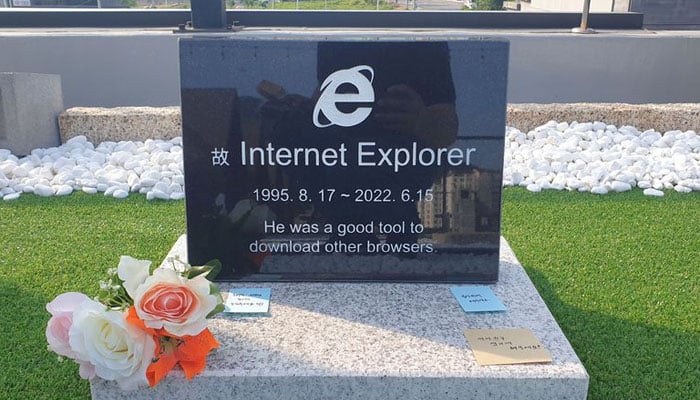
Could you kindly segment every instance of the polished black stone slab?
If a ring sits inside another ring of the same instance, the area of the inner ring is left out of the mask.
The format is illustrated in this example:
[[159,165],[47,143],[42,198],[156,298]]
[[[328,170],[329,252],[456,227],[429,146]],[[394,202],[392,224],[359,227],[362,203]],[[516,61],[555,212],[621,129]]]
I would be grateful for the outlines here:
[[252,36],[180,39],[180,63],[189,262],[197,264],[218,258],[224,265],[220,280],[315,280],[491,282],[497,280],[508,55],[507,41],[422,36],[379,38],[368,35],[349,37],[308,36],[256,39]]

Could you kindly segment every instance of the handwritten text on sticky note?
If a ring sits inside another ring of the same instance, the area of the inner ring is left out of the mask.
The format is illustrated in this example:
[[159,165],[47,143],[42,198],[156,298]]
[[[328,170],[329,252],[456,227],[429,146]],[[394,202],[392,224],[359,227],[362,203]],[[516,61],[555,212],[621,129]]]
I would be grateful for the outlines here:
[[505,311],[506,309],[502,302],[498,298],[489,287],[485,286],[471,285],[472,286],[452,287],[451,290],[453,294],[465,312],[480,312],[501,311]]
[[485,365],[519,364],[528,363],[548,363],[553,361],[550,353],[529,329],[467,329],[465,334],[478,364]]
[[268,312],[269,308],[271,292],[271,288],[234,288],[227,293],[224,313],[241,314],[264,314]]

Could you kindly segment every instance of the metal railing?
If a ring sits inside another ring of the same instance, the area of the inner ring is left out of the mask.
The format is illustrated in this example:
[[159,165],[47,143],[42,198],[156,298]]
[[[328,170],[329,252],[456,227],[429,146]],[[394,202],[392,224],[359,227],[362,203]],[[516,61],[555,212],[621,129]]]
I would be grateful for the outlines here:
[[[179,27],[189,24],[195,28],[210,30],[223,29],[237,21],[240,25],[252,27],[367,28],[436,28],[549,29],[570,29],[581,22],[581,13],[498,11],[467,11],[459,9],[450,10],[430,8],[445,5],[459,7],[463,4],[458,0],[234,0],[191,0],[191,9],[173,8],[184,6],[183,2],[154,3],[166,0],[81,0],[100,2],[101,7],[110,2],[141,2],[135,5],[146,7],[155,7],[168,4],[168,8],[0,8],[0,28],[26,27],[31,28],[87,27],[108,28],[112,27],[125,28]],[[642,29],[643,15],[638,13],[592,13],[587,18],[588,23],[598,29]],[[343,11],[336,9],[348,6],[356,9]],[[0,0],[5,2],[26,0]],[[49,0],[28,0],[33,1],[53,1]]]

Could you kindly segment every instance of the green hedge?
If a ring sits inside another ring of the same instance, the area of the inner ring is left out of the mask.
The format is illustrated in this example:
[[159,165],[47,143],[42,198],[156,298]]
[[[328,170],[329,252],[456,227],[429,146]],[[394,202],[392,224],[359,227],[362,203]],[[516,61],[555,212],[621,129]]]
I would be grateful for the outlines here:
[[476,9],[481,10],[502,10],[503,8],[503,0],[477,0],[476,3]]

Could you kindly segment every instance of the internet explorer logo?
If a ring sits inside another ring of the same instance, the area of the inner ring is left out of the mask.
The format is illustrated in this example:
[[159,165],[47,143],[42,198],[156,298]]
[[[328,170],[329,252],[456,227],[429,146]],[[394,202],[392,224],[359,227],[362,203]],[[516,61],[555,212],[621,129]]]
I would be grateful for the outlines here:
[[[339,70],[329,75],[321,85],[321,92],[313,112],[313,122],[316,127],[322,128],[334,125],[345,127],[351,127],[362,123],[371,113],[372,107],[358,107],[353,111],[348,113],[338,110],[337,103],[369,103],[374,102],[375,96],[372,84],[374,72],[370,66],[360,65],[349,69]],[[357,88],[357,93],[337,93],[338,88],[345,84],[349,84]],[[329,123],[320,122],[319,118],[322,114]],[[363,71],[369,72],[369,78],[365,75]]]

